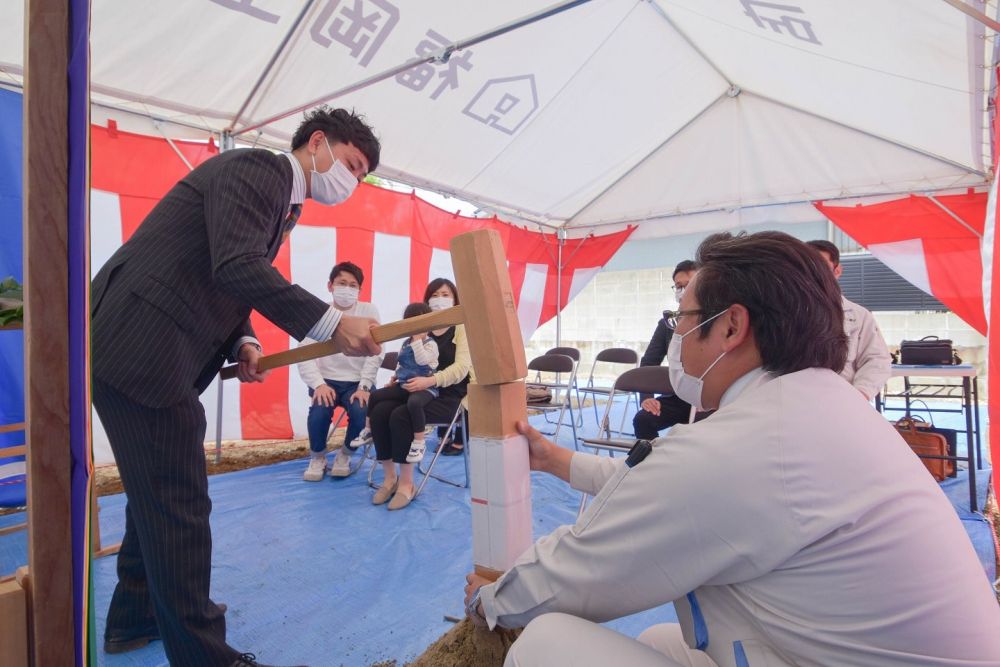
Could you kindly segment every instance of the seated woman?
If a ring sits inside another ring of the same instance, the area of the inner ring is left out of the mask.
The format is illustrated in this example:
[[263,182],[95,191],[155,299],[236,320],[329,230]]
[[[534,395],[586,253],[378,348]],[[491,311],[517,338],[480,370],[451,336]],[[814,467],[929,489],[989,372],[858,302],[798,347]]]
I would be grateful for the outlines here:
[[[378,460],[383,467],[384,477],[382,486],[376,490],[371,502],[377,505],[389,502],[388,509],[395,510],[407,507],[414,495],[414,463],[406,461],[414,444],[415,426],[405,397],[385,397],[370,408],[368,418]],[[435,389],[439,395],[424,404],[423,411],[428,423],[437,424],[450,422],[466,394],[468,384],[472,379],[471,359],[464,328],[460,325],[430,332],[428,338],[436,343],[438,350],[438,370],[430,376],[416,376],[400,385],[406,392],[413,393]],[[459,303],[457,288],[449,279],[437,278],[430,282],[425,292],[423,301],[434,311],[449,308]],[[411,459],[420,460],[415,454]]]

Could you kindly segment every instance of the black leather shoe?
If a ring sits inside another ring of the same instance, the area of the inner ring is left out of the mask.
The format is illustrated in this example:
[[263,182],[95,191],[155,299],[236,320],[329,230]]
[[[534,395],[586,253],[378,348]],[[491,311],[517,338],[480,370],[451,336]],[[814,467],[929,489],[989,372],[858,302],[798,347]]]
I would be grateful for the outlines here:
[[104,644],[104,654],[119,654],[129,652],[143,647],[152,642],[160,639],[158,628],[155,623],[153,625],[129,631],[119,631],[106,633]]
[[[254,653],[244,653],[234,661],[229,667],[273,667],[275,666],[265,665],[257,662]],[[308,666],[301,665],[295,667],[306,667]]]
[[[106,633],[104,647],[105,654],[120,654],[136,650],[145,646],[151,642],[161,639],[157,625],[153,624],[142,628],[126,631],[117,631]],[[223,603],[216,604],[224,615],[227,609],[227,605]]]

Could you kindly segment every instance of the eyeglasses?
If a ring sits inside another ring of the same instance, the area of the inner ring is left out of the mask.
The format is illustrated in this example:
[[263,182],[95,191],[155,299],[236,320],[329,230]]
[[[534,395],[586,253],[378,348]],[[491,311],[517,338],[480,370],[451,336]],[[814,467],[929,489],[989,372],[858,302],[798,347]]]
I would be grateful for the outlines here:
[[685,292],[686,286],[680,286],[676,285],[672,288],[676,298],[680,299],[684,292]]
[[704,314],[707,312],[702,309],[690,309],[688,310],[679,310],[675,311],[669,310],[665,310],[662,314],[663,320],[669,328],[676,329],[679,319],[685,315]]

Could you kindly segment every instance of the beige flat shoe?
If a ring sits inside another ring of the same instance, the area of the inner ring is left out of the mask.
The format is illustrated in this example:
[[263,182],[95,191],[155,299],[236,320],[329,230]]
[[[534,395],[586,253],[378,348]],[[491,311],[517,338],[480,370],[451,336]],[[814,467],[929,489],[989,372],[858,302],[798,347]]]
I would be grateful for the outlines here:
[[412,490],[408,493],[402,490],[398,490],[393,496],[388,505],[388,510],[398,510],[404,508],[411,503],[412,499],[411,493],[413,492]]
[[387,502],[394,494],[398,485],[398,477],[390,488],[384,485],[378,488],[372,498],[372,504],[377,505],[381,505]]

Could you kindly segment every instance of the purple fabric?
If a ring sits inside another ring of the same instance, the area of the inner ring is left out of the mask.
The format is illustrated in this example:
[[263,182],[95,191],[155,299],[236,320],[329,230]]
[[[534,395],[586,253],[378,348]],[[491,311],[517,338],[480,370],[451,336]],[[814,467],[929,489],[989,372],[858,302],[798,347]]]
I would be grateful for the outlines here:
[[89,289],[87,212],[88,208],[89,56],[90,0],[70,0],[70,46],[68,76],[69,98],[67,119],[69,144],[68,215],[69,385],[71,471],[71,492],[74,612],[75,630],[75,664],[80,667],[85,664],[85,634],[90,623],[83,616],[89,589],[85,559],[89,558],[89,537],[87,529],[89,460],[87,422],[90,411],[88,396],[89,381],[87,361],[87,302]]

